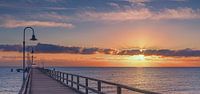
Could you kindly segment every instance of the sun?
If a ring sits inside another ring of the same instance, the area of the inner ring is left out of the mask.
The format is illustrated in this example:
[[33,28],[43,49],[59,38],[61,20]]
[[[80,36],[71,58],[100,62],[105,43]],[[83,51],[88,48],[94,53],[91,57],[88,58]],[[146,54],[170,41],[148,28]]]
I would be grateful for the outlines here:
[[144,55],[140,54],[141,55],[135,55],[130,57],[131,60],[140,61],[145,61],[146,60]]

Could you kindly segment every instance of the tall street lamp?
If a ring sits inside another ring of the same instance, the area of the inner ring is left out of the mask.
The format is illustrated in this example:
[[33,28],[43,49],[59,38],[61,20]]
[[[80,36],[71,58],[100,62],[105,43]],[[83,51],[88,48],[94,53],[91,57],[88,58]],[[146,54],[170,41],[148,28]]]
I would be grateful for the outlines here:
[[27,29],[33,30],[32,31],[32,38],[29,40],[34,41],[36,41],[37,40],[34,33],[34,29],[31,27],[26,27],[24,28],[23,37],[23,84],[25,81],[25,49],[26,51],[25,44],[25,33]]

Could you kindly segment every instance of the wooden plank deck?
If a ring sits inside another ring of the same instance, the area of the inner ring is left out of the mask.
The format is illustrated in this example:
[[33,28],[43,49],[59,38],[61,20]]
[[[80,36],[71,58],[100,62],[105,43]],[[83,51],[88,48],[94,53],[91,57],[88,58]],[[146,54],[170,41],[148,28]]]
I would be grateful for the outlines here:
[[32,81],[31,94],[78,94],[78,93],[71,89],[65,86],[49,77],[41,72],[37,69],[33,68]]

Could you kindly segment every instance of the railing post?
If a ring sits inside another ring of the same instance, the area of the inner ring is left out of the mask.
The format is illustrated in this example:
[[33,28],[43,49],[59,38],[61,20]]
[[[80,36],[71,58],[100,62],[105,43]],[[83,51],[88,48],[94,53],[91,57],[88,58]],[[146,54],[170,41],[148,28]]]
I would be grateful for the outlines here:
[[121,94],[121,87],[119,86],[117,86],[117,94]]
[[71,73],[71,87],[73,87],[73,75]]
[[98,91],[101,92],[101,81],[98,81]]
[[56,77],[57,73],[56,70],[55,72],[54,70],[54,78],[57,79],[57,75]]
[[55,80],[55,71],[53,71],[53,77]]
[[57,79],[57,76],[55,75],[57,75],[55,70],[54,72],[54,78]]
[[51,77],[53,77],[53,71],[51,69],[50,73],[51,71]]
[[54,72],[52,71],[51,70],[52,74],[52,78],[54,78]]
[[55,79],[57,79],[57,71],[55,71]]
[[77,90],[79,90],[79,76],[77,76]]
[[52,71],[52,76],[54,79],[54,71]]
[[58,81],[58,71],[56,71],[56,78]]
[[63,79],[63,84],[65,80],[65,76],[63,72],[62,74],[62,79],[63,77],[62,81]]
[[86,88],[85,89],[85,93],[88,94],[88,80],[89,79],[85,78],[85,84]]
[[60,77],[59,75],[60,78],[60,82],[62,78],[62,73],[60,72],[59,71]]
[[65,76],[67,76],[66,81],[67,86],[68,84],[68,80],[69,82],[68,78],[68,74]]
[[57,71],[57,80],[59,80],[59,71]]
[[57,81],[59,78],[59,71],[57,71]]

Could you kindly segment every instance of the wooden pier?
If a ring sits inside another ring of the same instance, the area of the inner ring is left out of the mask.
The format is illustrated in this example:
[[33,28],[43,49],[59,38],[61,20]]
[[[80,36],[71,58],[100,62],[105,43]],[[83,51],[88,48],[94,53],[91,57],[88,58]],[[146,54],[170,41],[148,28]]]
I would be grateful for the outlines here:
[[32,81],[31,94],[67,94],[65,93],[70,94],[78,94],[78,93],[67,87],[62,84],[61,84],[57,81],[56,80],[52,80],[52,78],[48,77],[49,76],[43,74],[42,72],[37,69],[33,69],[32,71],[33,71],[32,77]]
[[[110,82],[105,81],[87,77],[82,76],[74,74],[52,70],[41,68],[32,68],[27,75],[26,81],[24,82],[20,91],[19,94],[136,94],[134,93],[145,94],[159,94],[159,93],[148,91],[130,87],[128,86]],[[105,91],[106,89],[110,89],[108,88],[112,88],[112,91]],[[124,91],[125,91],[127,92],[125,93]],[[129,93],[127,93],[128,90]]]

